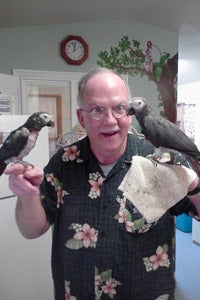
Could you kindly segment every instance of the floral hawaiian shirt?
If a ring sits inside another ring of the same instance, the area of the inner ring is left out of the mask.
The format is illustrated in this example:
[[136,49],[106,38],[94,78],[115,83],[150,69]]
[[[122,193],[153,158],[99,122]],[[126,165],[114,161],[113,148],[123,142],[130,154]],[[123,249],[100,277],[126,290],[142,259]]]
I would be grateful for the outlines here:
[[88,137],[61,149],[53,156],[45,170],[45,179],[41,187],[42,202],[49,223],[53,225],[52,262],[52,271],[55,289],[55,300],[137,300],[174,299],[175,282],[174,277],[174,219],[173,214],[178,214],[191,207],[186,198],[168,212],[156,223],[147,223],[130,201],[126,199],[118,188],[130,166],[133,155],[145,156],[153,152],[153,147],[147,142],[129,133],[125,152],[106,177],[104,176],[96,158],[91,150]]

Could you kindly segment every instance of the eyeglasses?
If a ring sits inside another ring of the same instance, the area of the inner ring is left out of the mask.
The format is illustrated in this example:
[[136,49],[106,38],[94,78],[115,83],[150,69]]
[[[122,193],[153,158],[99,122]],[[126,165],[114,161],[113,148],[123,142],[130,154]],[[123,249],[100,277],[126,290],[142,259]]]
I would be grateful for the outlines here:
[[[104,107],[100,106],[95,106],[88,110],[82,109],[80,109],[84,112],[90,115],[95,119],[97,120],[101,120],[105,118],[108,114],[108,110]],[[126,115],[127,113],[127,106],[125,105],[120,104],[111,109],[113,117],[119,119]]]

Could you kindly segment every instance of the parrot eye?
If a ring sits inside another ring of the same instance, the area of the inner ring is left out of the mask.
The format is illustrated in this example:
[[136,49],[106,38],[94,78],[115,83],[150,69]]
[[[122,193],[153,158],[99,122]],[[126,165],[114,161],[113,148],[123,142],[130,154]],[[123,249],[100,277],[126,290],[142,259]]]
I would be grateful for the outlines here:
[[43,116],[46,120],[48,117],[48,115],[47,114],[43,114]]

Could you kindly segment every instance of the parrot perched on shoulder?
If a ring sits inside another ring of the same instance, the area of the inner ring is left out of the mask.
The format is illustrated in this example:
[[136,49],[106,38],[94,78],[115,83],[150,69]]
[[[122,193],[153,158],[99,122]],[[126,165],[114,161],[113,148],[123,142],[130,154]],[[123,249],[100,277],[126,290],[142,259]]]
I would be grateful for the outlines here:
[[55,125],[52,117],[49,113],[45,112],[35,112],[29,117],[23,125],[14,130],[10,132],[8,136],[0,147],[0,177],[4,170],[9,163],[21,162],[24,165],[23,158],[27,156],[34,147],[38,136],[41,129],[46,126],[51,127]]
[[164,151],[171,152],[175,151],[176,153],[180,153],[184,155],[191,165],[199,175],[200,169],[200,152],[197,147],[193,142],[178,126],[161,116],[155,113],[151,108],[148,102],[144,98],[140,97],[133,97],[130,103],[127,113],[129,115],[134,115],[138,121],[141,127],[141,130],[147,140],[148,140],[156,147],[155,156],[159,157]]

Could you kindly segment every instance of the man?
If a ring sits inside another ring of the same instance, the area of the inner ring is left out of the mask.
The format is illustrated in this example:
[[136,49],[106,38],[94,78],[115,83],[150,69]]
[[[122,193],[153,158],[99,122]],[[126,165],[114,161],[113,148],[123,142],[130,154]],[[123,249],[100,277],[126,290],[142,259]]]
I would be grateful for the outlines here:
[[[52,270],[54,282],[56,300],[104,300],[108,299],[133,300],[174,299],[175,282],[174,277],[174,221],[173,214],[179,214],[190,211],[197,216],[198,210],[189,199],[185,198],[167,211],[155,222],[148,222],[141,214],[130,199],[126,198],[119,187],[127,173],[131,168],[133,157],[144,157],[153,151],[153,146],[133,135],[128,133],[131,117],[126,114],[129,102],[129,90],[123,79],[113,71],[101,68],[92,71],[85,75],[80,82],[78,99],[79,105],[77,112],[79,122],[87,132],[87,136],[74,144],[59,150],[52,158],[44,171],[45,175],[44,180],[42,171],[38,167],[29,168],[24,172],[23,167],[18,164],[8,167],[4,173],[10,174],[10,187],[19,198],[16,208],[16,216],[18,225],[21,232],[26,238],[35,238],[47,231],[53,223]],[[188,190],[194,190],[199,182],[196,175],[188,186]],[[194,201],[198,201],[198,191],[193,197]]]

